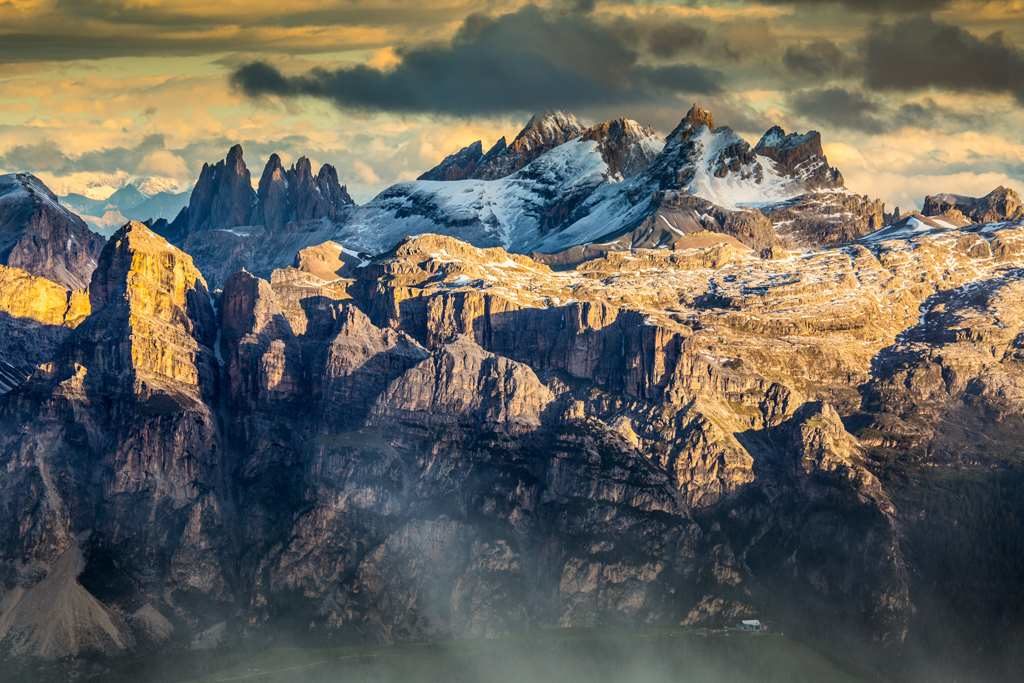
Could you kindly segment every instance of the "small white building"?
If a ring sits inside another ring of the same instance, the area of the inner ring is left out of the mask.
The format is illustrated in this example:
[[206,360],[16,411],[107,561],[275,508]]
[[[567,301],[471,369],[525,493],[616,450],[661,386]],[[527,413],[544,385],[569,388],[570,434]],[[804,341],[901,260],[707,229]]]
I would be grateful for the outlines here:
[[764,632],[768,629],[759,619],[745,619],[740,622],[738,629],[745,632],[753,632],[757,633]]

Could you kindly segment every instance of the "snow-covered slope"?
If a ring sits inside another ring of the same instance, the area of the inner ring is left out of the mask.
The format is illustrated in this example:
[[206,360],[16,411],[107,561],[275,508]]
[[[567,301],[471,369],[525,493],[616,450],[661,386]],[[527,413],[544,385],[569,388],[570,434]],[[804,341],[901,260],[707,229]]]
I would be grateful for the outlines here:
[[[388,248],[407,235],[429,232],[455,236],[481,246],[502,246],[515,251],[558,251],[578,245],[614,240],[652,220],[664,224],[656,243],[665,244],[665,235],[721,227],[722,220],[703,221],[702,215],[725,211],[733,212],[777,204],[808,192],[807,174],[783,174],[776,159],[754,152],[749,144],[728,127],[716,128],[709,113],[694,106],[663,144],[637,123],[623,120],[599,125],[582,132],[580,137],[552,148],[512,175],[492,180],[420,181],[393,186],[354,213],[336,236],[340,241],[374,253]],[[657,213],[668,195],[675,201],[681,196],[700,200],[683,211]],[[781,141],[797,139],[773,128]]]
[[395,185],[356,211],[339,232],[338,237],[342,243],[370,252],[382,251],[409,235],[429,232],[456,236],[479,246],[502,246],[518,251],[533,250],[549,230],[557,228],[560,220],[598,187],[607,182],[608,166],[602,157],[596,141],[574,139],[551,150],[512,175],[494,180],[418,181]]

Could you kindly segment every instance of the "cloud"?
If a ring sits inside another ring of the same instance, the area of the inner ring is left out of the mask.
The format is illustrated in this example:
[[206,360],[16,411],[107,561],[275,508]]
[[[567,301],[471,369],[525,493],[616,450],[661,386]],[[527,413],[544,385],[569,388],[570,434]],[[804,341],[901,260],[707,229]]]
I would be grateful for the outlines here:
[[707,41],[708,35],[706,30],[682,21],[673,21],[653,28],[647,38],[647,49],[653,55],[660,58],[668,58],[675,57],[695,47],[704,45]]
[[14,146],[0,155],[0,167],[11,169],[45,169],[54,174],[65,174],[84,171],[95,172],[134,171],[148,155],[164,148],[164,139],[162,135],[146,135],[135,147],[116,147],[93,150],[76,157],[69,156],[52,141],[46,140],[34,144]]
[[683,93],[706,94],[720,92],[722,76],[709,68],[688,64],[653,66],[641,64],[639,51],[626,38],[584,12],[554,13],[529,5],[518,11],[493,18],[481,15],[469,15],[449,44],[399,50],[400,63],[388,71],[363,65],[335,70],[317,69],[292,77],[261,61],[236,69],[230,81],[246,95],[308,96],[327,99],[344,108],[384,111],[437,113],[463,116],[514,111],[531,111],[554,107],[578,107],[623,103]]
[[984,117],[979,115],[969,116],[942,106],[930,98],[917,102],[905,102],[898,105],[857,90],[848,90],[837,86],[832,88],[800,90],[789,96],[789,106],[797,115],[812,121],[825,122],[830,126],[871,134],[880,134],[907,127],[916,128],[944,128],[951,125],[962,126],[976,125],[984,122]]
[[862,93],[835,87],[824,89],[799,91],[790,97],[790,107],[806,118],[824,121],[832,125],[868,133],[881,133],[888,129],[888,124],[882,117],[883,111],[880,104]]
[[958,26],[943,23],[930,17],[915,17],[889,25],[874,25],[864,42],[866,86],[881,90],[914,90],[934,87],[962,92],[1010,94],[1024,105],[1024,52],[1008,42],[1003,33],[996,33],[982,38]]
[[356,175],[356,179],[360,182],[367,185],[375,185],[381,183],[381,178],[371,166],[362,160],[354,160],[352,165]]
[[825,39],[817,39],[810,42],[789,46],[783,56],[783,63],[790,72],[803,77],[809,77],[821,80],[849,74],[854,66],[853,60],[832,41]]
[[187,177],[189,172],[185,160],[176,154],[166,149],[160,149],[147,154],[140,162],[136,169],[138,173],[142,174],[176,178]]
[[858,12],[873,13],[879,12],[900,13],[907,13],[928,12],[944,8],[952,4],[952,0],[760,0],[763,4],[782,5],[803,5],[817,7],[824,5],[834,5]]

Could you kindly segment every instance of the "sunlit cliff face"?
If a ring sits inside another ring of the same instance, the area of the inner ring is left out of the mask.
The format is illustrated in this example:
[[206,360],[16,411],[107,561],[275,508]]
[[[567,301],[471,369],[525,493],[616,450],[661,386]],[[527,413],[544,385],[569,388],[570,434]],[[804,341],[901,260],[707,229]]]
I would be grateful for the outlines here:
[[189,189],[202,163],[238,141],[257,159],[279,150],[288,160],[305,153],[316,163],[331,162],[359,202],[395,181],[410,179],[451,151],[480,138],[488,142],[513,132],[532,111],[559,107],[595,121],[625,114],[667,132],[691,100],[700,99],[750,138],[772,124],[825,131],[828,156],[843,169],[850,187],[907,208],[938,189],[976,195],[1000,184],[1021,187],[1024,147],[1015,133],[1022,126],[1024,4],[981,0],[838,0],[826,3],[776,0],[672,2],[553,2],[532,6],[513,0],[482,4],[457,0],[423,6],[389,0],[281,3],[261,2],[180,2],[5,0],[0,8],[0,171],[35,170],[59,194],[78,192],[104,197],[132,177],[155,178],[179,190]]

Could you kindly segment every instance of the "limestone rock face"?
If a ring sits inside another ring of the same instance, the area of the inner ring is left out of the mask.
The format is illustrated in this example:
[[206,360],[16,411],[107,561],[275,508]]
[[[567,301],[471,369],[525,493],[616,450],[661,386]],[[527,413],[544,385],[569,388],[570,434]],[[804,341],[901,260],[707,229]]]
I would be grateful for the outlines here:
[[355,269],[364,263],[364,259],[353,253],[344,249],[341,245],[331,241],[302,249],[296,254],[294,266],[300,271],[308,273],[326,281],[335,280],[341,277],[352,277]]
[[[1017,490],[1022,405],[1024,225],[957,225],[937,222],[894,226],[837,248],[789,252],[778,242],[756,251],[731,234],[694,227],[665,248],[594,251],[578,263],[550,262],[433,234],[411,236],[376,257],[349,254],[336,243],[309,248],[265,278],[242,270],[231,275],[213,299],[190,257],[141,225],[128,224],[104,248],[78,325],[67,294],[32,314],[71,328],[24,384],[0,398],[0,632],[46,633],[24,608],[52,576],[79,616],[85,648],[108,653],[159,641],[164,647],[228,643],[239,632],[386,640],[490,636],[540,627],[654,623],[722,625],[742,615],[769,614],[788,631],[811,639],[825,622],[850,651],[902,652],[949,606],[980,605],[976,624],[996,623],[1016,593],[985,588],[1022,582],[1012,539],[1024,512]],[[934,559],[986,575],[990,581],[952,580],[936,573]],[[8,307],[26,306],[22,288],[53,288],[14,274]],[[695,112],[679,133],[708,136],[707,117]],[[28,640],[3,636],[2,647],[45,655]],[[83,566],[64,571],[77,549]]]
[[769,219],[781,242],[791,247],[806,248],[818,245],[845,244],[883,228],[886,224],[885,207],[883,201],[850,192],[833,190],[810,192],[790,200],[766,207],[762,211]]
[[37,364],[52,359],[57,347],[71,329],[79,324],[89,314],[89,299],[84,291],[66,289],[61,285],[41,277],[34,276],[20,269],[0,266],[0,333],[4,340],[0,356],[0,394],[10,391],[27,379]]
[[[204,280],[189,256],[179,251],[141,224],[132,222],[113,235],[101,255],[99,265],[89,289],[92,314],[80,333],[98,344],[89,351],[90,358],[81,358],[108,379],[117,376],[133,381],[137,391],[167,390],[192,394],[200,385],[212,380],[210,349],[217,335],[211,299]],[[105,348],[99,342],[104,338],[113,344]],[[115,336],[118,332],[126,333],[119,339]]]
[[72,289],[85,289],[103,244],[103,239],[91,231],[79,217],[58,203],[57,196],[36,177],[26,173],[0,175],[0,264],[18,268],[53,281]]
[[[48,658],[122,651],[151,637],[158,616],[195,627],[230,601],[224,567],[225,479],[215,417],[210,404],[218,371],[214,345],[218,335],[213,308],[203,280],[190,258],[138,223],[130,223],[112,237],[102,253],[90,287],[91,313],[65,337],[53,357],[0,406],[4,435],[0,444],[7,476],[0,490],[0,502],[8,512],[0,561],[0,615],[7,650]],[[144,620],[131,617],[144,603],[151,605]],[[94,568],[117,565],[117,572],[97,572]],[[32,422],[38,427],[28,430],[13,427]],[[117,548],[135,548],[123,556]]]
[[465,336],[443,346],[436,354],[416,365],[394,381],[380,397],[373,411],[378,421],[386,423],[393,419],[446,420],[468,419],[471,423],[481,422],[518,427],[538,427],[541,423],[541,413],[554,397],[551,391],[544,386],[528,366],[487,352]]

